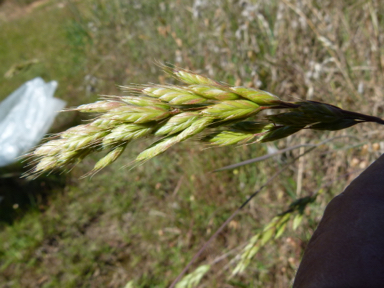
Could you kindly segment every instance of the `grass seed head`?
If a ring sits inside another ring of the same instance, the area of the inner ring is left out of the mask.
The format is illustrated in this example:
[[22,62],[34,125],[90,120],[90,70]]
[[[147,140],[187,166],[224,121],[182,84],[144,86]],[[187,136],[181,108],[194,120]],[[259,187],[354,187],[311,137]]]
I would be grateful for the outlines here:
[[[199,139],[213,145],[222,146],[244,144],[251,141],[266,142],[284,138],[305,128],[317,130],[337,130],[346,128],[361,122],[370,122],[384,123],[383,119],[344,110],[330,104],[313,101],[285,102],[269,92],[243,87],[232,87],[215,81],[207,77],[181,69],[164,67],[169,72],[178,79],[187,84],[183,86],[163,85],[134,86],[124,88],[131,94],[127,96],[111,96],[95,103],[82,105],[72,110],[102,113],[97,118],[87,124],[74,127],[56,135],[55,139],[45,143],[35,149],[29,156],[35,157],[37,164],[30,173],[37,175],[59,168],[65,168],[78,162],[95,150],[113,149],[97,163],[91,173],[96,172],[115,161],[121,154],[129,142],[151,135],[164,137],[154,143],[136,157],[135,163],[146,161],[164,152],[172,146],[207,130],[206,136]],[[267,116],[265,121],[250,121],[246,119],[255,116],[264,109],[284,109],[282,113]]]

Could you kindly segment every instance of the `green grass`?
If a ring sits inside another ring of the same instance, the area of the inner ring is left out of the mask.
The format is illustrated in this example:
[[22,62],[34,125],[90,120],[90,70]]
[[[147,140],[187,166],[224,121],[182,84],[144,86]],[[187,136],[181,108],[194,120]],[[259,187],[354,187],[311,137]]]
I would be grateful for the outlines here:
[[[121,159],[90,179],[78,179],[93,167],[98,155],[90,157],[68,174],[44,177],[34,184],[28,203],[15,210],[9,201],[9,218],[4,217],[0,235],[0,282],[6,287],[123,287],[129,280],[136,287],[167,287],[203,244],[245,199],[288,161],[299,154],[298,150],[280,155],[263,162],[218,173],[210,173],[214,169],[265,154],[272,148],[283,148],[302,143],[317,143],[325,139],[346,134],[361,137],[335,140],[323,145],[288,168],[247,206],[213,242],[193,266],[191,273],[200,265],[215,263],[198,287],[288,287],[300,260],[302,250],[319,221],[326,203],[356,175],[351,173],[376,158],[381,150],[371,144],[384,141],[378,126],[364,124],[341,132],[319,133],[304,131],[297,136],[271,144],[201,150],[195,142],[183,144],[134,169],[124,168],[150,141],[132,143]],[[324,101],[355,111],[381,116],[383,109],[381,102],[382,70],[379,56],[383,49],[375,39],[375,31],[383,31],[383,18],[378,17],[378,29],[373,24],[381,8],[370,7],[368,2],[333,4],[317,7],[313,0],[301,8],[309,21],[314,23],[318,33],[335,44],[330,51],[310,27],[286,3],[275,1],[261,1],[258,9],[226,1],[202,7],[198,19],[194,17],[193,1],[125,1],[89,0],[76,1],[49,1],[20,17],[6,19],[1,21],[0,48],[0,99],[4,98],[25,81],[37,76],[60,81],[56,96],[65,100],[71,106],[94,101],[97,94],[123,95],[115,86],[131,83],[168,82],[154,64],[154,60],[171,62],[232,84],[256,86],[288,99],[295,97]],[[228,279],[243,245],[277,214],[285,210],[292,201],[320,189],[324,192],[303,211],[306,216],[299,229],[294,231],[289,227],[282,238],[269,242],[256,256],[244,273]],[[33,184],[16,176],[6,181],[0,178],[1,187],[11,194]],[[11,66],[36,57],[40,62],[8,79],[2,78]],[[77,123],[80,116],[68,113],[54,126],[55,131]],[[19,174],[22,169],[17,165],[5,171]],[[359,93],[359,85],[365,89]],[[336,181],[324,187],[331,180]]]
[[[71,105],[82,103],[82,100],[75,99],[75,92],[77,94],[83,80],[86,57],[85,56],[86,37],[82,31],[77,28],[75,20],[71,20],[72,16],[68,9],[58,7],[49,3],[44,6],[39,7],[22,17],[1,23],[2,27],[2,32],[0,36],[0,40],[2,44],[0,48],[0,60],[2,64],[0,68],[0,74],[2,78],[0,82],[0,99],[4,99],[8,95],[14,90],[26,81],[38,76],[42,77],[46,81],[57,80],[60,86],[55,96],[69,101]],[[18,64],[36,58],[39,62],[26,69],[15,74],[12,78],[6,79],[2,77],[13,65]]]

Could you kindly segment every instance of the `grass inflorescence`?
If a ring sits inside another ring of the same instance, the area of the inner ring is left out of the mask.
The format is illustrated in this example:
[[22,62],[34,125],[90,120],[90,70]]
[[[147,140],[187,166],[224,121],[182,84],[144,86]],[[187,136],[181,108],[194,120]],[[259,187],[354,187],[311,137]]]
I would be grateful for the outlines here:
[[[301,101],[293,102],[283,101],[278,97],[266,91],[243,87],[233,87],[198,74],[179,68],[162,65],[163,69],[185,85],[151,85],[122,87],[131,94],[127,96],[105,96],[103,100],[77,107],[69,110],[100,114],[89,123],[74,127],[56,135],[49,141],[38,147],[27,156],[34,158],[33,167],[27,174],[36,176],[60,168],[67,168],[77,163],[92,152],[105,150],[109,153],[99,160],[89,174],[95,173],[112,163],[123,153],[128,143],[150,135],[161,137],[137,156],[132,165],[140,164],[164,152],[174,145],[199,134],[204,135],[196,138],[213,146],[223,146],[272,141],[287,137],[303,129],[326,130],[340,130],[362,122],[384,123],[380,118],[344,110],[332,105],[315,101]],[[282,112],[264,116],[251,122],[248,118],[258,116],[263,110],[277,110]]]

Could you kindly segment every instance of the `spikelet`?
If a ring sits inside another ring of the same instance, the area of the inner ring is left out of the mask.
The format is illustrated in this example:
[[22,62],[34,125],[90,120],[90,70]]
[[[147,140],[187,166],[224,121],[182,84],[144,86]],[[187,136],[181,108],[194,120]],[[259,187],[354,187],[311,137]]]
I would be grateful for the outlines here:
[[155,97],[163,101],[173,105],[189,105],[198,104],[206,102],[205,98],[198,95],[187,90],[169,86],[160,86],[158,87],[148,87],[142,90],[143,94],[150,96]]
[[219,86],[199,85],[191,85],[190,84],[189,89],[196,94],[201,96],[207,99],[224,101],[225,100],[235,100],[240,98],[240,96],[234,93],[226,91]]
[[145,107],[137,106],[126,105],[114,109],[100,116],[100,118],[114,120],[122,122],[133,123],[145,123],[153,121],[158,121],[166,118],[170,115],[170,111],[161,107],[153,106],[149,106]]
[[261,106],[270,106],[277,105],[282,103],[278,97],[268,92],[244,87],[231,87],[230,90],[239,95]]
[[180,133],[174,136],[171,136],[157,142],[149,148],[148,148],[139,154],[136,159],[136,162],[146,161],[162,153],[168,149],[172,146],[189,138],[197,134],[206,128],[214,119],[207,117],[201,117],[192,123],[189,127],[185,129]]
[[115,161],[124,151],[126,147],[126,143],[125,145],[119,146],[110,151],[107,155],[100,159],[95,165],[92,171],[88,173],[93,174],[109,165]]
[[107,100],[103,101],[98,101],[94,103],[81,105],[79,107],[72,109],[68,109],[74,111],[78,111],[86,113],[94,113],[96,112],[103,113],[115,108],[122,106],[123,106],[123,103],[116,101],[112,101]]
[[172,135],[182,131],[189,127],[193,123],[199,118],[199,113],[197,112],[182,112],[170,118],[162,125],[156,131],[154,134],[159,136],[168,135]]
[[132,140],[136,139],[141,138],[151,133],[154,128],[149,125],[141,124],[130,123],[128,124],[122,124],[111,130],[111,132],[103,138],[102,143],[103,148],[107,148],[114,145],[123,143],[126,144]]
[[201,112],[203,114],[214,118],[220,120],[228,120],[246,118],[261,111],[261,109],[259,105],[253,102],[246,100],[226,100],[213,105],[208,107]]

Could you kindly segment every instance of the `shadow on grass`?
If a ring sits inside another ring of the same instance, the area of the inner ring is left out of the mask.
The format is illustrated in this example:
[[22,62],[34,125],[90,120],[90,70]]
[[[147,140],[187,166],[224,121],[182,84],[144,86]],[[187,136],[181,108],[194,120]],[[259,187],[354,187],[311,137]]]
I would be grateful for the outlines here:
[[65,186],[66,180],[66,175],[51,175],[32,180],[25,179],[20,177],[25,170],[19,166],[22,164],[18,164],[5,168],[0,168],[0,227],[5,224],[11,224],[17,219],[24,216],[29,210],[33,209],[44,210],[47,205],[49,200],[48,195],[54,191],[62,190]]
[[[60,174],[58,173],[39,177],[35,179],[20,178],[29,168],[24,166],[28,163],[22,163],[18,162],[7,167],[0,167],[0,229],[3,224],[12,224],[15,220],[24,216],[28,210],[35,209],[40,211],[45,209],[49,203],[49,197],[51,193],[56,193],[64,189],[66,182],[67,174],[64,173]],[[83,123],[78,112],[66,117],[57,117],[55,125],[51,129],[50,133],[58,133],[66,130],[72,127]]]

